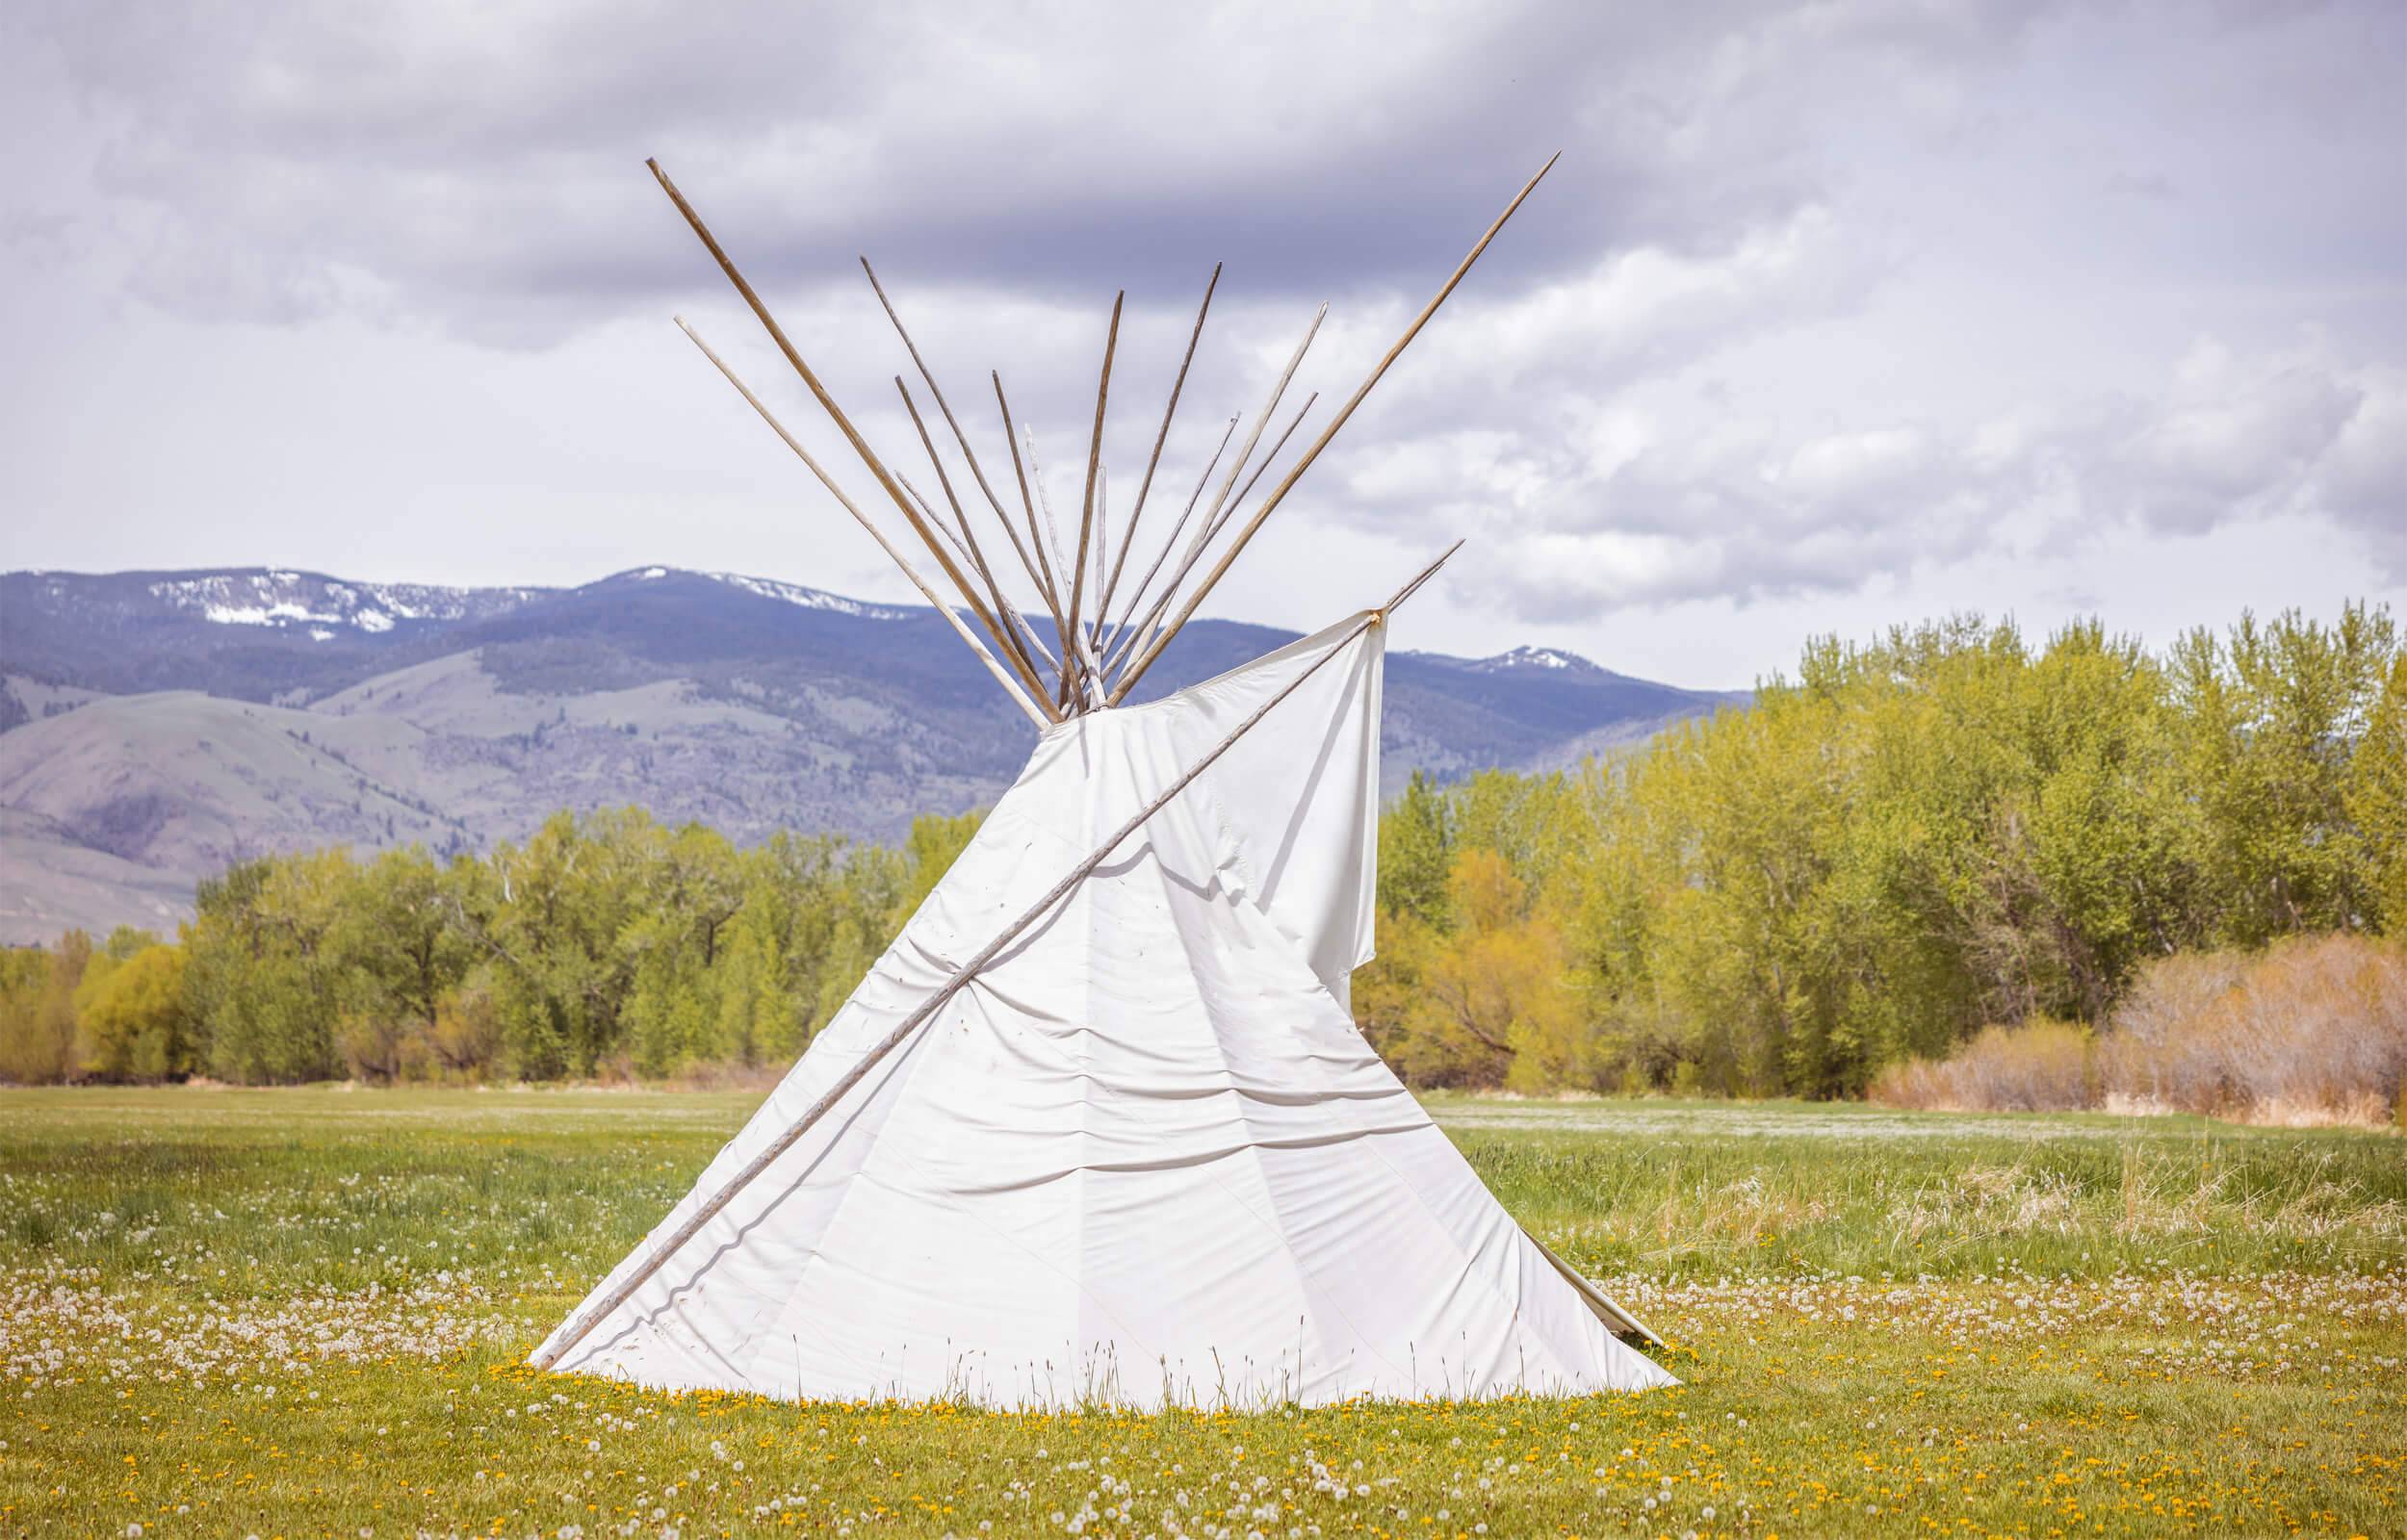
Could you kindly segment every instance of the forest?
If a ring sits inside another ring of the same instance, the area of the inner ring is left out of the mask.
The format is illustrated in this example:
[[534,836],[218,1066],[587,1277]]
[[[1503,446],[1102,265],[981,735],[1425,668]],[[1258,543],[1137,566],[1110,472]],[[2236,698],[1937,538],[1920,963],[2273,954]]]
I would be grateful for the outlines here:
[[[2011,623],[1952,618],[1856,643],[1819,639],[1751,705],[1676,726],[1636,750],[1552,774],[1487,773],[1448,785],[1416,775],[1383,813],[1378,957],[1357,979],[1353,1004],[1368,1040],[1414,1086],[1847,1097],[1898,1069],[2029,1022],[2103,1032],[2149,971],[2202,955],[2249,957],[2303,937],[2354,937],[2381,952],[2407,923],[2407,658],[2387,610],[2350,605],[2329,624],[2292,614],[2188,633],[2160,654],[2087,621],[2034,642]],[[901,849],[789,834],[751,849],[626,808],[555,817],[526,842],[440,862],[421,849],[274,855],[237,865],[199,888],[196,916],[173,940],[132,931],[0,954],[0,1076],[21,1082],[215,1079],[231,1082],[649,1079],[790,1063],[976,830],[977,815],[919,818]]]
[[790,1063],[975,831],[977,816],[918,818],[903,849],[782,834],[747,851],[699,824],[670,829],[637,808],[553,816],[530,840],[443,863],[414,846],[359,858],[341,848],[242,862],[198,889],[195,917],[173,942],[125,929],[99,942],[71,932],[53,947],[0,956],[0,1074],[20,1081],[175,1079],[196,1074],[239,1084],[293,1083],[351,1076],[374,1081],[661,1077],[703,1066]]
[[1381,846],[1382,955],[1355,992],[1364,1029],[1411,1081],[1528,1090],[1679,1088],[1736,1094],[1855,1095],[1893,1063],[1942,1058],[1988,1026],[2043,1020],[2102,1027],[2150,966],[2190,954],[2255,953],[2292,937],[2407,929],[2407,659],[2387,611],[2350,606],[2330,626],[2292,614],[2187,634],[2161,657],[2093,623],[2070,626],[2035,646],[2013,626],[1962,619],[1895,630],[1870,645],[1811,644],[1793,678],[1767,681],[1752,707],[1676,727],[1634,754],[1551,777],[1483,776],[1450,789],[1416,781],[1385,814]]

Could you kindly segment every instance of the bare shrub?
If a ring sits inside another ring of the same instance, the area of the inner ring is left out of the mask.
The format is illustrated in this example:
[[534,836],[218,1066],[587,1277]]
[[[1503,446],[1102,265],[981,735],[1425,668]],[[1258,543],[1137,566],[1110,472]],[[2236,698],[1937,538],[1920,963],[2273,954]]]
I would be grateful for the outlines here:
[[2154,961],[2142,969],[2111,1019],[2111,1029],[2100,1046],[2100,1068],[2110,1109],[2131,1112],[2222,1109],[2234,1098],[2224,1077],[2221,1054],[2212,1046],[2205,1023],[2226,1019],[2231,998],[2240,990],[2250,971],[2248,959],[2237,953],[2178,954]]
[[1912,1110],[1963,1110],[1952,1077],[1946,1073],[1945,1063],[1918,1058],[1891,1064],[1879,1071],[1866,1088],[1865,1097],[1873,1103]]
[[2181,954],[2149,963],[2094,1043],[2079,1027],[2039,1019],[2018,1028],[1989,1026],[1945,1061],[1915,1060],[1884,1069],[1868,1091],[1870,1100],[1902,1108],[1966,1111],[2036,1111],[2099,1107],[2121,1113],[2187,1112],[2265,1124],[2407,1125],[2407,955],[2355,935],[2339,934],[2288,940],[2258,954]]
[[2095,1106],[2097,1092],[2088,1034],[2078,1025],[2039,1018],[2018,1027],[1990,1025],[1944,1062],[1918,1060],[1890,1066],[1877,1077],[1867,1093],[1873,1101],[1902,1108],[1965,1111],[2067,1111]]
[[660,1083],[663,1089],[679,1091],[703,1092],[738,1091],[751,1093],[766,1093],[778,1086],[790,1066],[768,1065],[750,1065],[725,1061],[708,1061],[690,1066]]
[[2100,1068],[2109,1094],[2117,1104],[2185,1111],[2269,1123],[2388,1123],[2407,1088],[2407,958],[2357,936],[2333,935],[2283,942],[2249,960],[2226,954],[2166,958],[2145,968],[2102,1043]]

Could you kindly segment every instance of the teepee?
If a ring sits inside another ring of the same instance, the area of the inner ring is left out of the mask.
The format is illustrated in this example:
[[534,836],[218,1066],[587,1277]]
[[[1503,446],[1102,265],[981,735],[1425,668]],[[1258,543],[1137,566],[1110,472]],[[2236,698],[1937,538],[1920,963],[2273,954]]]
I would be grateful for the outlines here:
[[[1111,626],[1109,613],[1146,492],[1105,562],[1096,512],[1107,353],[1074,558],[1040,524],[1016,447],[1024,543],[931,378],[921,373],[1053,625],[1055,654],[1003,593],[938,461],[953,527],[871,452],[666,176],[671,196],[949,578],[994,649],[919,582],[1041,730],[1037,750],[955,863],[779,1087],[671,1213],[536,1350],[533,1365],[673,1388],[727,1388],[794,1399],[954,1399],[999,1407],[1224,1406],[1643,1389],[1672,1380],[1622,1339],[1644,1329],[1518,1226],[1352,1024],[1348,976],[1371,957],[1382,675],[1388,616],[1445,558],[1387,601],[1227,674],[1145,705],[1123,705],[1128,689],[1504,221],[1502,218],[1198,581],[1179,592],[1248,493],[1229,499],[1297,366],[1293,361],[1209,504],[1198,493]],[[866,527],[876,528],[739,380],[737,387]],[[1176,551],[1170,585],[1140,603]]]

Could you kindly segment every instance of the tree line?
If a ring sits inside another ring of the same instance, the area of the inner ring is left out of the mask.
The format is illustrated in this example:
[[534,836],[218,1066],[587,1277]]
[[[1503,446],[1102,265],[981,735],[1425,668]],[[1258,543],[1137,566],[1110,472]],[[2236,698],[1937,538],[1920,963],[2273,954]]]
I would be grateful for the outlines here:
[[[2014,626],[1963,618],[1895,630],[1868,645],[1818,640],[1751,704],[1677,726],[1636,750],[1551,775],[1483,774],[1448,786],[1416,775],[1381,818],[1379,959],[1357,979],[1353,1002],[1366,1036],[1411,1083],[1526,1091],[1674,1089],[1735,1094],[1856,1095],[1888,1064],[1941,1057],[1986,1026],[2031,1019],[2102,1023],[2149,960],[2191,951],[2255,948],[2294,934],[2407,932],[2407,657],[2386,610],[2350,605],[2329,626],[2294,614],[2187,634],[2161,655],[2083,622],[2034,644]],[[789,1064],[845,997],[975,830],[978,815],[920,818],[900,849],[788,834],[744,851],[711,830],[623,809],[555,817],[528,841],[441,862],[421,849],[281,855],[242,863],[199,887],[196,917],[172,943],[136,931],[0,955],[0,1076],[22,1081],[212,1077],[240,1082],[672,1075],[705,1065]]]
[[20,1081],[171,1079],[196,1074],[238,1083],[290,1083],[349,1075],[376,1080],[667,1076],[707,1065],[788,1064],[846,996],[976,827],[976,816],[919,818],[901,849],[784,834],[746,851],[699,824],[670,829],[634,808],[553,817],[528,841],[441,862],[414,846],[361,859],[341,848],[246,860],[198,887],[195,915],[174,942],[124,929],[98,945],[75,932],[50,949],[11,951],[0,962],[0,1075]]
[[2292,614],[2187,634],[2161,655],[2083,622],[2033,644],[2013,625],[1959,619],[1894,630],[1871,644],[1812,643],[1795,674],[1763,684],[1752,706],[1676,726],[1636,752],[1547,777],[1481,776],[1448,788],[1416,777],[1382,823],[1380,958],[1357,984],[1356,1009],[1371,1040],[1414,1082],[1544,1090],[1690,1089],[1732,1094],[1857,1095],[1886,1064],[1945,1055],[1985,1026],[2041,1018],[2102,1025],[2148,960],[2204,949],[2254,949],[2293,934],[2407,932],[2407,658],[2386,610],[2350,605],[2329,626]]

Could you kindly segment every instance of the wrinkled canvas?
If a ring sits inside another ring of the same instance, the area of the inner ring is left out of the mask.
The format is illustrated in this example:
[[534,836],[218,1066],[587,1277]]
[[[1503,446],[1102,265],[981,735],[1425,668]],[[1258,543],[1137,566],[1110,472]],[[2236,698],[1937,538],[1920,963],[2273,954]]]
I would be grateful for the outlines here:
[[1346,980],[1372,953],[1383,629],[1356,618],[1154,704],[1082,715],[1051,729],[957,862],[782,1084],[671,1214],[590,1297],[597,1300],[973,955],[1281,687],[1327,662],[951,1000],[555,1366],[668,1388],[721,1387],[789,1399],[949,1398],[1006,1407],[1316,1404],[1350,1399],[1591,1392],[1671,1384],[1669,1374],[1614,1337],[1494,1198],[1352,1024]]

